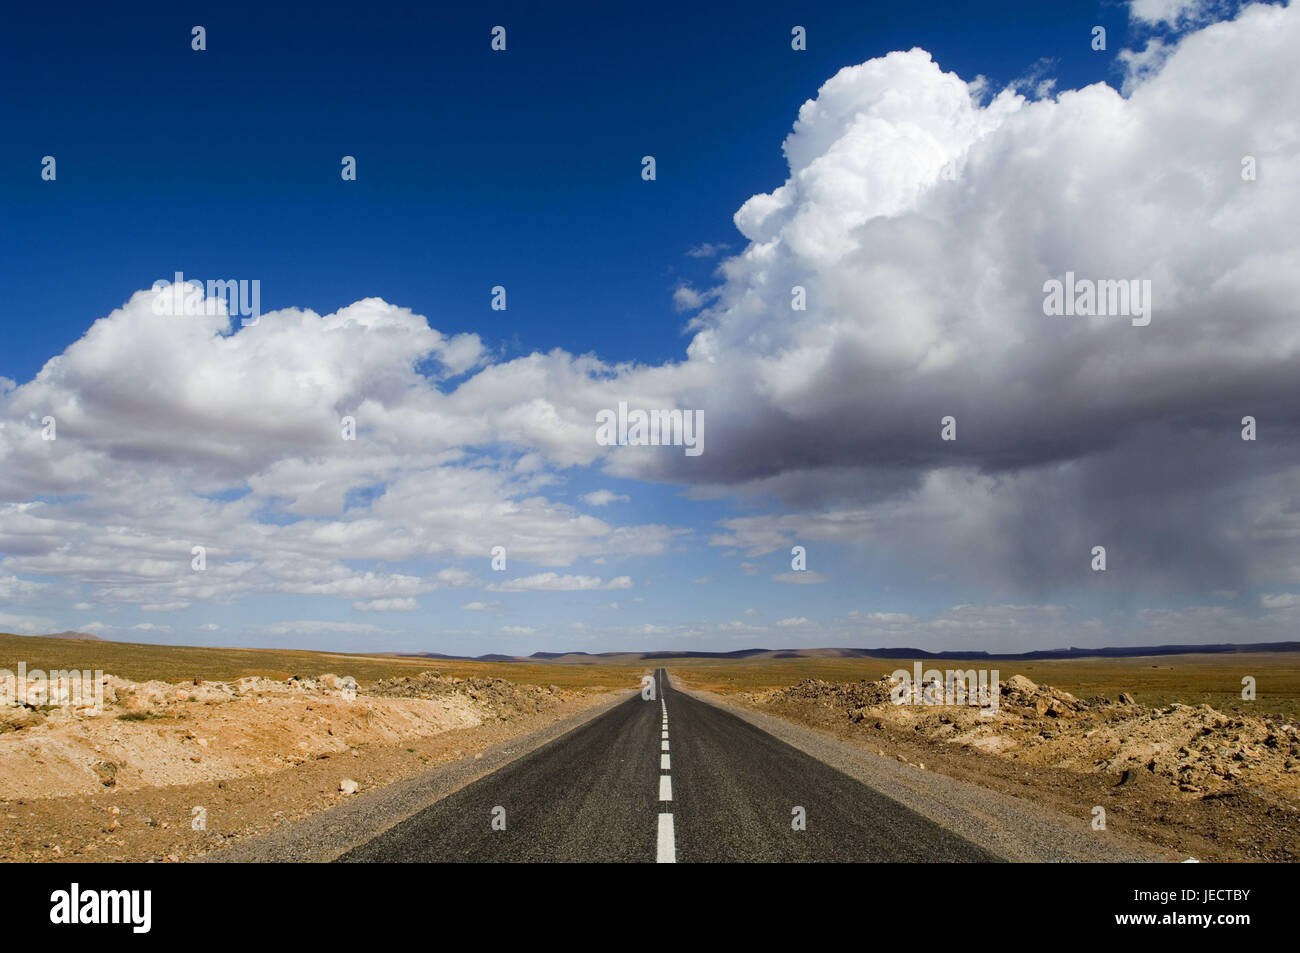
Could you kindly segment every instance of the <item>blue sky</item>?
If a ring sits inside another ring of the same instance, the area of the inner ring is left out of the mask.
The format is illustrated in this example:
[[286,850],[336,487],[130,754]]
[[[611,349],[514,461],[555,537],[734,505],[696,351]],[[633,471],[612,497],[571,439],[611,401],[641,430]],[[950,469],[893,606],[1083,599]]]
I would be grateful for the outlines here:
[[[1269,638],[1290,624],[1296,550],[1259,527],[1261,492],[1283,513],[1292,490],[1286,374],[1260,374],[1290,350],[1264,347],[1287,305],[1285,280],[1259,281],[1269,242],[1223,255],[1236,226],[1208,227],[1201,247],[1187,247],[1177,214],[1197,224],[1287,211],[1294,185],[1265,175],[1247,196],[1180,192],[1180,178],[1232,173],[1248,150],[1284,161],[1292,141],[1252,142],[1246,130],[1277,128],[1276,99],[1242,94],[1236,118],[1196,111],[1199,56],[1229,77],[1284,64],[1291,8],[1231,10],[1173,0],[1135,4],[656,5],[619,12],[509,4],[472,14],[414,5],[274,10],[249,4],[10,12],[0,62],[0,220],[6,480],[0,505],[0,629],[80,628],[131,640],[462,652],[847,644],[994,648]],[[1038,286],[1076,263],[1114,277],[1155,274],[1168,307],[1144,339],[1102,321],[1044,340]],[[171,338],[126,302],[178,271],[194,279],[258,279],[266,327]],[[649,396],[704,411],[710,448],[695,465],[675,450],[597,452],[591,410]],[[1220,330],[1202,309],[1229,292],[1258,315],[1218,392],[1182,401]],[[325,344],[329,321],[271,339],[277,313],[331,316],[372,297],[387,303],[361,338]],[[1253,408],[1273,410],[1270,446],[1214,448]],[[324,443],[322,420],[362,406],[360,447]],[[474,479],[459,517],[454,494],[435,518],[418,491]],[[1054,385],[1074,353],[1098,360],[1061,406]],[[187,544],[203,538],[228,575],[193,576]],[[791,316],[788,289],[803,274],[814,295],[808,315]],[[951,448],[935,442],[939,416],[956,412],[962,435]],[[1114,561],[1105,576],[1088,569],[1091,544],[1107,541]],[[513,552],[504,574],[487,564],[493,532]],[[1225,281],[1210,288],[1193,277],[1202,261],[1220,262]],[[34,443],[46,411],[61,419],[58,441]],[[1254,35],[1278,35],[1279,55],[1246,53]],[[791,577],[791,545],[805,545],[811,576]],[[1223,155],[1181,145],[1217,131]],[[1113,201],[1129,210],[1102,224],[1088,213]],[[1211,499],[1224,521],[1189,527]],[[792,180],[774,216],[759,200]],[[341,156],[357,158],[357,181],[340,180]],[[506,52],[489,49],[494,24],[507,28]],[[508,289],[507,310],[488,307],[494,285]],[[108,317],[111,343],[82,336]],[[952,183],[934,169],[941,157],[962,169]],[[192,25],[205,26],[207,50],[190,49]],[[807,50],[791,50],[792,26],[807,28]],[[641,156],[656,157],[657,179],[641,180]],[[44,155],[58,160],[54,183],[39,176]],[[1107,28],[1107,50],[1091,49],[1093,27]],[[381,544],[415,526],[409,546]],[[1207,454],[1220,469],[1190,478]],[[397,308],[428,322],[413,332]],[[599,489],[627,499],[583,500]]]
[[[178,270],[197,275],[263,275],[264,309],[292,305],[328,312],[375,293],[437,319],[440,330],[481,332],[507,353],[560,347],[616,360],[664,361],[681,357],[685,341],[670,296],[677,275],[703,281],[712,264],[683,254],[704,242],[743,244],[730,219],[747,197],[778,185],[786,172],[779,146],[798,109],[839,68],[919,45],[966,79],[983,73],[999,88],[1051,58],[1053,75],[1069,87],[1117,78],[1115,60],[1093,56],[1086,41],[1094,22],[1124,36],[1128,19],[1120,7],[950,3],[910,10],[861,3],[727,7],[658,4],[609,15],[587,5],[503,5],[481,14],[417,5],[269,10],[261,3],[204,8],[141,4],[131,15],[89,5],[70,25],[65,14],[29,6],[10,14],[0,110],[8,143],[2,161],[7,320],[30,326],[6,347],[3,374],[26,379],[133,291]],[[31,174],[33,153],[60,159],[57,194]],[[502,282],[512,291],[508,313],[486,313],[487,289]],[[663,170],[653,189],[641,187],[639,158],[653,152]],[[361,172],[354,186],[339,187],[339,156],[357,155]],[[489,50],[489,29],[499,21],[508,27],[505,56]],[[190,50],[190,28],[200,20],[209,32],[205,54]],[[790,51],[790,27],[797,22],[810,31],[808,50]],[[129,224],[131,240],[106,240]]]

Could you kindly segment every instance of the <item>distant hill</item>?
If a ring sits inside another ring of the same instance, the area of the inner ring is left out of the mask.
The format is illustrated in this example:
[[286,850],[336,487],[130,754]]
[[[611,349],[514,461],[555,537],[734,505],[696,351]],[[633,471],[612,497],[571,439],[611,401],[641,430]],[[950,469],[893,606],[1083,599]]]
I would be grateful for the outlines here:
[[41,636],[38,636],[42,638],[58,639],[104,641],[99,637],[92,634],[83,632],[69,630],[58,633]]
[[477,661],[551,662],[577,664],[620,663],[680,658],[695,659],[764,659],[830,658],[929,659],[981,659],[1036,660],[1108,657],[1113,658],[1197,654],[1300,652],[1300,641],[1270,643],[1140,646],[1128,647],[1080,648],[1073,647],[1017,653],[993,653],[972,650],[931,652],[913,648],[849,648],[845,647],[781,649],[750,648],[725,652],[688,651],[684,652],[661,651],[592,653],[582,652],[538,652],[526,657],[491,654],[476,656],[452,656],[439,653],[392,653],[400,657]]

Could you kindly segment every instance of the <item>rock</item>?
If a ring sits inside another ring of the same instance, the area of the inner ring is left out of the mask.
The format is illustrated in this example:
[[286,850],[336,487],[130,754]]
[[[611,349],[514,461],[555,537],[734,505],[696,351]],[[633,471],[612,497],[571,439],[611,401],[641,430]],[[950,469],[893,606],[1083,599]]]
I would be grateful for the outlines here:
[[348,796],[355,794],[358,790],[359,786],[355,780],[349,779],[340,780],[339,789],[343,795]]
[[1125,768],[1122,773],[1116,787],[1130,788],[1144,781],[1148,773],[1137,768]]
[[101,761],[96,764],[94,769],[104,787],[113,787],[116,783],[117,765],[112,762],[106,761]]
[[1128,706],[1137,704],[1135,700],[1131,694],[1127,692],[1121,692],[1119,696],[1119,704]]
[[1038,685],[1022,675],[1014,675],[1002,682],[1003,694],[1009,691],[1027,694],[1031,694],[1038,691]]
[[43,715],[35,710],[24,707],[0,707],[0,733],[32,726],[40,723],[43,719]]

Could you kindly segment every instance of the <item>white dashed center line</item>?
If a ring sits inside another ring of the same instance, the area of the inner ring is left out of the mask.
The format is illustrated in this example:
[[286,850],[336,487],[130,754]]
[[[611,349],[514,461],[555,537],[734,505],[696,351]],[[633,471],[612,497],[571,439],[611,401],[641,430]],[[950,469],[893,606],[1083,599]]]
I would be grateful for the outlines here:
[[[662,773],[659,778],[659,802],[671,802],[673,798],[670,768],[668,721],[666,702],[662,694],[663,676],[660,680],[661,720],[661,744],[660,769]],[[657,863],[676,863],[674,816],[670,811],[658,814]]]
[[657,863],[675,863],[675,838],[673,813],[661,813],[658,817]]

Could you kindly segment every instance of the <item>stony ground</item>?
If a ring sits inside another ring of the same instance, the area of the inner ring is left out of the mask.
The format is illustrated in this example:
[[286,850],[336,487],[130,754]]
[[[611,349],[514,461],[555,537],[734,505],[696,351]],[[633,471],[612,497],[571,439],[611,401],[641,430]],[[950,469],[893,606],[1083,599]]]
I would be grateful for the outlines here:
[[134,682],[105,675],[103,711],[66,703],[67,698],[41,696],[37,685],[25,705],[0,706],[0,860],[186,860],[233,839],[263,832],[326,808],[353,793],[415,774],[436,764],[470,755],[600,701],[601,695],[480,678],[449,678],[431,672],[362,685],[333,676],[282,681],[248,677],[237,682]]
[[1150,708],[1129,697],[1084,699],[1016,675],[1000,684],[995,714],[986,714],[973,705],[894,704],[891,694],[898,684],[889,678],[836,684],[812,679],[784,688],[732,695],[733,702],[824,730],[844,739],[941,772],[1051,803],[1069,813],[1088,818],[1101,806],[1110,826],[1206,860],[1300,860],[1300,729],[1280,717],[1226,714],[1205,705]]

